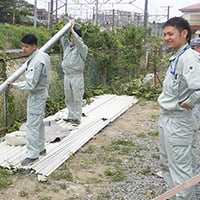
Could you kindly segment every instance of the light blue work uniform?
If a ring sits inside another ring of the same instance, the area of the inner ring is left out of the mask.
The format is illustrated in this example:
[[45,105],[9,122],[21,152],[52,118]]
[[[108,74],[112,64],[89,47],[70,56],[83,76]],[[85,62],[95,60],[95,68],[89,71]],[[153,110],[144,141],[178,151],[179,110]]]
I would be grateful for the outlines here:
[[84,89],[84,75],[83,75],[85,63],[88,51],[88,48],[84,43],[81,37],[79,37],[72,29],[72,33],[75,41],[75,45],[72,45],[69,41],[66,36],[62,37],[61,40],[64,52],[63,55],[62,67],[64,72],[64,86],[65,102],[68,109],[68,119],[76,120],[81,121],[82,112],[82,108]]
[[[163,83],[163,90],[158,99],[159,104],[161,109],[159,121],[160,151],[161,171],[169,189],[183,183],[187,180],[195,176],[196,168],[196,145],[197,131],[199,126],[194,114],[194,110],[188,110],[180,106],[180,102],[186,102],[189,106],[194,106],[200,103],[200,55],[189,47],[189,45],[185,45],[170,58],[170,65]],[[170,199],[177,200],[196,200],[195,188],[194,186],[178,194]]]
[[25,73],[25,81],[20,82],[16,83],[13,83],[13,88],[21,90],[25,90],[29,91],[29,94],[27,102],[27,121],[26,125],[27,141],[27,158],[39,158],[39,153],[45,149],[45,136],[43,120],[45,115],[45,110],[46,102],[48,95],[48,84],[50,73],[51,66],[50,57],[45,53],[37,49],[37,50],[30,55],[27,62],[27,67]]

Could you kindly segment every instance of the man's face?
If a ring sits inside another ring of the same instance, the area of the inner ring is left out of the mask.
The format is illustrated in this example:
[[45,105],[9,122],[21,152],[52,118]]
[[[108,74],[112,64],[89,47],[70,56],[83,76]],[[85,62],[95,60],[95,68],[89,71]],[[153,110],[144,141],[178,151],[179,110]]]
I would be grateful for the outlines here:
[[22,43],[22,48],[23,52],[27,55],[31,55],[37,48],[37,46],[36,45],[32,45],[24,43]]
[[73,46],[74,44],[75,46],[75,40],[72,34],[71,33],[70,40]]
[[187,30],[184,30],[180,32],[176,27],[171,26],[167,26],[163,29],[164,39],[169,48],[171,48],[175,50],[176,51],[178,50],[187,43],[187,39],[186,39],[188,32]]

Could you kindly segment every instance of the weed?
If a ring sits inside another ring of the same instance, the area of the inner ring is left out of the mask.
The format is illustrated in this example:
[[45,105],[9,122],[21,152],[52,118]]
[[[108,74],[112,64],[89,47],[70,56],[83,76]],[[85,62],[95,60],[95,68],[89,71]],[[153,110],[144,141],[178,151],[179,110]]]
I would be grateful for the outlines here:
[[1,168],[0,169],[0,189],[5,188],[6,188],[12,184],[12,180],[9,179],[10,173],[8,170]]
[[147,192],[145,196],[146,196],[147,199],[153,199],[155,196],[155,191],[151,190]]
[[91,154],[95,152],[97,149],[98,148],[94,145],[89,145],[86,149],[81,151],[83,153],[87,153]]
[[70,170],[67,165],[63,165],[62,169],[59,170],[59,171],[52,173],[51,177],[55,180],[59,180],[64,179],[68,181],[73,181],[73,177],[71,172],[70,171]]
[[156,120],[158,120],[159,116],[159,114],[152,114],[151,117],[151,119]]
[[114,152],[120,150],[120,149],[119,145],[115,144],[110,144],[112,145],[108,145],[105,149],[107,150],[105,151]]
[[22,197],[28,197],[28,193],[24,187],[19,193],[19,196]]
[[134,147],[129,146],[127,147],[122,147],[120,151],[121,156],[122,155],[129,154],[132,152],[133,148]]
[[157,139],[159,139],[159,131],[157,130],[156,130],[146,133],[152,137],[152,138],[156,140]]
[[158,154],[152,154],[152,158],[159,160],[160,159],[160,155]]
[[112,144],[117,145],[130,146],[130,145],[134,146],[134,143],[130,140],[120,140],[122,139],[114,141],[113,140]]
[[5,169],[1,168],[0,169],[0,177],[9,177],[11,175],[9,171]]
[[124,140],[118,139],[120,140],[116,140],[114,141],[104,149],[107,151],[112,152],[118,151],[120,155],[121,153],[121,155],[130,154],[132,152],[133,148],[134,145],[135,147],[135,144],[130,140]]
[[72,160],[74,158],[75,154],[70,154],[70,155],[68,159],[68,160]]
[[140,173],[144,175],[149,174],[151,173],[151,169],[148,165],[147,167],[141,170],[140,169]]
[[9,128],[8,129],[8,133],[10,133],[14,131],[19,130],[19,129],[22,124],[21,122],[15,121],[11,127]]
[[12,184],[12,181],[8,179],[4,178],[0,178],[0,189],[5,188],[6,188]]
[[64,190],[67,188],[66,184],[64,183],[60,185],[60,188]]
[[119,182],[124,180],[125,179],[125,175],[124,170],[119,168],[114,169],[108,168],[110,169],[106,169],[104,172],[105,175],[109,177],[110,177],[113,182]]
[[130,167],[132,169],[136,171],[137,169],[138,171],[138,166],[136,164],[132,164]]

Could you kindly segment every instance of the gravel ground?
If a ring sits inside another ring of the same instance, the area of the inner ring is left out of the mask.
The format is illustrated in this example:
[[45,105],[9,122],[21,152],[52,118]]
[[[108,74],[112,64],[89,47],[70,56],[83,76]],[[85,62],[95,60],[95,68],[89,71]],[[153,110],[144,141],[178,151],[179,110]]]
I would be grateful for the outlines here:
[[140,104],[135,106],[104,130],[104,134],[108,137],[110,132],[116,132],[114,137],[112,133],[112,140],[131,140],[137,146],[131,154],[127,156],[124,156],[122,166],[125,169],[126,177],[125,181],[119,182],[112,182],[109,186],[108,192],[106,198],[103,193],[101,197],[99,194],[98,198],[93,196],[84,198],[84,200],[110,199],[111,200],[145,200],[152,199],[156,196],[158,196],[165,191],[165,185],[163,179],[156,174],[159,170],[159,145],[157,127],[157,121],[159,114],[159,109],[156,103],[148,102],[150,103]]
[[[125,139],[132,140],[139,148],[139,152],[134,152],[123,161],[123,166],[126,170],[126,175],[127,179],[125,181],[116,183],[112,182],[109,190],[110,200],[143,200],[150,199],[163,193],[165,189],[163,179],[156,174],[159,170],[159,164],[158,155],[159,151],[158,146],[158,140],[151,137],[145,134],[138,137],[137,133],[134,133],[127,136],[127,134],[122,134],[119,139]],[[155,126],[150,128],[157,129],[156,123]]]
[[[160,172],[159,165],[159,141],[157,136],[157,118],[159,115],[159,110],[156,103],[149,103],[142,105],[138,105],[132,108],[132,111],[130,111],[118,119],[112,126],[117,127],[121,127],[120,132],[121,130],[122,134],[117,135],[115,139],[128,140],[132,140],[139,148],[138,152],[133,151],[131,155],[124,158],[123,166],[126,172],[127,180],[120,182],[111,182],[108,192],[110,198],[104,198],[103,195],[98,199],[121,200],[145,200],[152,199],[160,195],[165,192],[165,183],[162,177],[161,177],[156,173]],[[122,124],[124,120],[131,123],[135,119],[137,122],[132,123],[132,130],[124,131],[124,127]],[[196,184],[197,194],[197,200],[200,200],[200,184]],[[197,156],[198,168],[198,172],[200,167],[199,163],[200,159],[200,151],[198,150]],[[87,198],[84,200],[96,200],[99,198],[93,197],[91,198]],[[132,120],[129,118],[132,117]],[[156,116],[154,120],[154,116]]]

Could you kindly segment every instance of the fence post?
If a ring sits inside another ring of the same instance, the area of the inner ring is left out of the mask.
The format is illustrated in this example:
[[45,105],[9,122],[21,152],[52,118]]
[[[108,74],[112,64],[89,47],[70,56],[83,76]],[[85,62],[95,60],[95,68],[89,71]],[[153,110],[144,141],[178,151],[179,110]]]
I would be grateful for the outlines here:
[[[1,78],[4,82],[7,78],[6,67],[7,56],[3,53],[0,57],[0,80]],[[4,92],[3,99],[4,101],[3,102],[4,110],[3,108],[4,114],[4,123],[6,127],[8,123],[8,116],[7,114],[8,106],[7,102],[8,100],[7,96],[8,98],[7,92]]]

